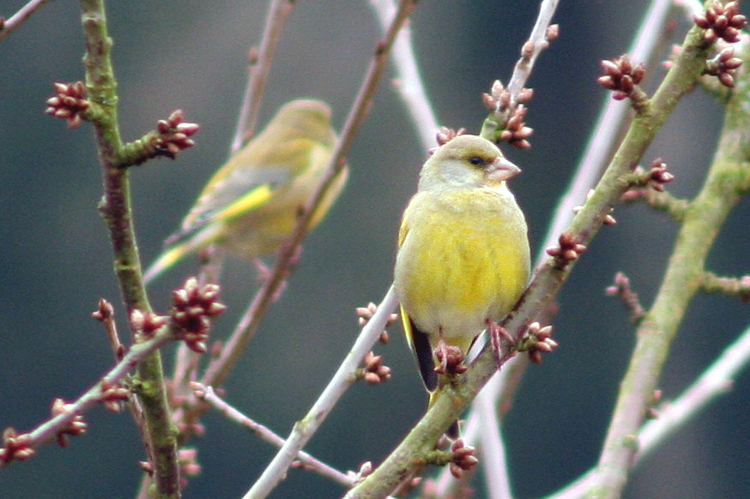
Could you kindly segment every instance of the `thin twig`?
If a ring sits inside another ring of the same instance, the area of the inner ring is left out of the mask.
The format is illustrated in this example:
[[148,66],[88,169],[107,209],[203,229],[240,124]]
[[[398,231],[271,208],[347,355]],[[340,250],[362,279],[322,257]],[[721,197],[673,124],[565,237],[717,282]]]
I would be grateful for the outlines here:
[[539,12],[534,26],[530,34],[527,44],[533,44],[533,49],[529,57],[523,55],[516,63],[513,73],[508,83],[507,88],[511,97],[511,103],[510,108],[514,107],[518,100],[518,96],[530,77],[535,63],[541,52],[547,46],[547,32],[557,7],[559,0],[543,0],[540,5]]
[[549,47],[549,42],[557,37],[558,32],[557,28],[550,25],[559,0],[542,0],[536,22],[527,41],[523,45],[520,51],[522,55],[517,62],[506,89],[499,80],[494,80],[489,93],[483,94],[483,103],[491,111],[483,122],[481,128],[480,136],[494,142],[505,141],[523,149],[529,148],[530,144],[527,139],[534,130],[525,126],[524,118],[528,109],[523,106],[533,95],[530,89],[525,89],[525,85],[531,75],[535,63],[542,51]]
[[[28,433],[29,437],[29,446],[35,448],[55,440],[58,434],[62,433],[77,416],[81,415],[102,402],[103,388],[115,386],[121,383],[133,368],[159,348],[174,340],[174,335],[172,329],[167,328],[146,342],[134,344],[121,360],[95,384],[74,401],[66,404],[66,411],[44,422]],[[10,464],[0,460],[0,469]]]
[[734,378],[750,364],[750,329],[746,329],[738,339],[728,347],[724,351],[708,369],[676,400],[666,403],[659,409],[657,418],[646,423],[641,430],[639,437],[639,450],[635,458],[640,460],[654,450],[665,439],[674,433],[690,419],[698,414],[701,410],[720,396],[728,393],[732,386]]
[[[399,33],[393,48],[392,59],[397,75],[393,82],[398,93],[404,102],[420,138],[422,148],[428,150],[436,145],[436,135],[439,125],[422,80],[413,47],[410,25],[406,25]],[[396,10],[396,2],[392,0],[370,0],[369,4],[376,13],[381,29],[386,32]]]
[[500,432],[500,422],[496,405],[491,397],[477,397],[476,401],[478,406],[479,422],[479,431],[482,436],[481,461],[484,471],[489,498],[497,499],[512,499],[512,495],[508,465],[506,456],[504,440]]
[[0,26],[0,42],[1,42],[14,31],[17,29],[35,13],[51,0],[30,0],[27,4],[20,9],[11,17],[5,20],[0,19],[2,23]]
[[279,451],[258,480],[245,495],[243,499],[262,499],[268,496],[275,486],[282,480],[295,457],[320,427],[334,406],[345,392],[356,380],[353,373],[378,339],[397,304],[394,290],[392,285],[374,315],[363,328],[354,345],[321,395],[305,417],[296,423],[292,432]]
[[250,61],[248,82],[231,147],[231,153],[236,152],[248,140],[252,137],[257,119],[262,98],[277,46],[285,23],[295,4],[295,0],[272,0],[269,6],[269,10],[259,50],[255,53],[254,49],[250,49]]
[[[256,422],[228,403],[216,394],[212,387],[207,387],[195,382],[192,386],[200,400],[205,401],[226,417],[251,431],[262,440],[278,448],[284,444],[284,439],[265,426]],[[354,478],[333,468],[304,451],[300,451],[296,457],[303,463],[304,467],[348,488],[352,486],[355,482]]]

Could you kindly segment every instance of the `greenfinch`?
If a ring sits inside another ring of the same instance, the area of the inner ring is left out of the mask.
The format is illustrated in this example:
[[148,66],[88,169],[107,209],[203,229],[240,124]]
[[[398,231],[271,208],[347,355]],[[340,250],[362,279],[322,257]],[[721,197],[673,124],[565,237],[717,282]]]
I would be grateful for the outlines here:
[[[520,169],[505,158],[495,144],[476,135],[459,135],[438,148],[422,167],[417,192],[410,201],[402,217],[394,275],[395,289],[400,302],[402,322],[410,346],[416,357],[422,378],[432,401],[444,378],[437,375],[446,372],[450,347],[465,354],[475,339],[489,324],[503,319],[517,302],[526,287],[530,271],[530,252],[525,218],[505,182],[520,173]],[[458,428],[455,423],[447,433],[452,437],[458,437]]]
[[[294,100],[283,106],[260,133],[237,152],[214,174],[183,221],[179,230],[165,241],[165,249],[144,275],[145,282],[149,282],[187,255],[213,244],[219,245],[235,256],[253,259],[272,253],[291,235],[297,221],[300,210],[312,196],[332,155],[337,136],[330,123],[331,111],[327,104],[314,100]],[[311,220],[310,229],[314,228],[325,215],[340,193],[348,177],[348,167],[345,167],[331,185]]]

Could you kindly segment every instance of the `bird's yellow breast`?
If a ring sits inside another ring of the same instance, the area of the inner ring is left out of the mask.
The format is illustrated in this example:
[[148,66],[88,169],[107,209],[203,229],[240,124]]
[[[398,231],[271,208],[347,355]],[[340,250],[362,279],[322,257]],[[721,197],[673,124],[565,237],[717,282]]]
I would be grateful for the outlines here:
[[429,334],[442,334],[446,341],[466,349],[473,338],[483,330],[487,319],[499,321],[509,312],[525,288],[529,273],[529,250],[525,220],[511,193],[504,186],[500,188],[478,188],[420,192],[413,198],[404,214],[399,240],[400,244],[395,271],[396,289],[402,305],[419,329]]

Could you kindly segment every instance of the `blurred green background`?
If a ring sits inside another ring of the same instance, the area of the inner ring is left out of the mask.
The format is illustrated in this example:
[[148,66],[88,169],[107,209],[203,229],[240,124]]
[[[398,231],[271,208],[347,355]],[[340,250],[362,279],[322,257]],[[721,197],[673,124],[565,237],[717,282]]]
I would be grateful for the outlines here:
[[[77,1],[57,1],[51,3],[0,45],[0,426],[26,431],[47,417],[54,397],[75,398],[113,364],[103,327],[89,316],[101,296],[110,300],[123,315],[106,230],[96,210],[102,184],[90,125],[73,130],[42,113],[56,83],[83,79],[83,45]],[[381,299],[390,283],[399,215],[413,191],[425,153],[395,91],[387,79],[350,155],[350,184],[326,220],[307,240],[302,258],[285,294],[271,311],[227,387],[229,402],[284,436],[314,401],[358,334],[354,308]],[[133,170],[135,217],[144,262],[152,261],[216,167],[226,158],[246,80],[247,49],[260,40],[267,2],[150,1],[108,2],[123,139],[134,140],[179,107],[201,127],[196,146],[173,161],[160,159]],[[678,228],[670,220],[639,205],[617,208],[618,226],[602,230],[562,291],[555,336],[561,348],[528,371],[505,426],[514,489],[519,498],[537,497],[564,485],[595,463],[633,342],[633,327],[619,301],[603,295],[617,271],[626,271],[646,307],[652,302]],[[580,157],[606,91],[596,84],[600,60],[626,52],[647,2],[563,1],[554,20],[561,25],[561,37],[542,56],[529,84],[536,92],[527,123],[535,129],[531,151],[505,150],[525,171],[512,185],[528,216],[533,247],[537,253],[552,212]],[[536,15],[536,2],[449,1],[421,3],[411,23],[424,78],[441,124],[477,132],[485,114],[479,98],[495,78],[507,79]],[[366,2],[300,1],[285,30],[261,112],[263,124],[282,103],[300,96],[319,97],[331,103],[339,129],[364,75],[380,30]],[[735,388],[653,453],[633,474],[625,497],[750,497],[749,375],[738,377]],[[91,429],[66,450],[46,445],[35,459],[0,470],[0,495],[4,498],[129,498],[137,491],[144,452],[130,415],[113,415],[98,407],[86,415]],[[398,327],[392,327],[392,343],[378,349],[394,372],[392,381],[379,386],[354,386],[306,449],[341,470],[356,469],[364,461],[380,462],[424,412],[424,395],[415,367]],[[698,296],[685,319],[661,383],[666,398],[677,396],[748,323],[748,307],[732,297]],[[204,472],[185,490],[185,497],[241,497],[273,455],[275,450],[214,413],[207,414],[205,438],[194,440]],[[685,99],[645,158],[663,157],[677,178],[669,187],[676,196],[693,196],[706,172],[721,123],[720,105],[699,91]],[[710,269],[725,276],[748,273],[748,200],[734,211],[709,258]],[[215,325],[214,339],[227,334],[256,285],[252,265],[232,260],[225,272],[225,299],[231,308]],[[294,469],[272,497],[337,497],[343,490],[311,473]],[[154,306],[166,311],[170,290],[195,270],[193,259],[162,278],[151,289]],[[9,17],[24,1],[2,0],[0,14]],[[675,14],[677,43],[685,30],[684,16]],[[662,78],[661,68],[646,76],[647,86]],[[475,497],[486,497],[480,485]]]

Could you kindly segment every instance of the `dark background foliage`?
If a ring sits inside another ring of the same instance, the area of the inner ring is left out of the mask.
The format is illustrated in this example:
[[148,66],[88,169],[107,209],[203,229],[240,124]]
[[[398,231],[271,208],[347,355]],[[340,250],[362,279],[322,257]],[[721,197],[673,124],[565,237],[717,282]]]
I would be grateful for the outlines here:
[[[0,46],[0,426],[27,430],[48,416],[53,397],[75,398],[113,363],[103,328],[89,316],[101,296],[113,301],[122,315],[105,227],[95,209],[102,189],[92,132],[87,123],[73,131],[42,113],[53,82],[83,79],[83,46],[77,2],[52,2]],[[351,180],[339,203],[309,239],[287,291],[269,315],[227,387],[229,401],[284,436],[315,399],[358,333],[354,308],[381,299],[390,283],[399,213],[415,189],[418,169],[425,156],[396,92],[387,81],[350,155]],[[196,146],[173,162],[162,158],[133,171],[135,214],[142,258],[151,262],[215,168],[226,158],[245,82],[248,47],[260,40],[266,2],[109,2],[123,138],[134,140],[177,107],[202,126]],[[626,271],[646,307],[656,293],[677,225],[641,205],[617,208],[618,226],[602,230],[562,291],[555,337],[562,347],[528,372],[504,427],[517,497],[532,497],[551,492],[594,465],[633,342],[633,329],[620,302],[603,294],[617,271]],[[536,91],[527,123],[535,129],[531,151],[505,150],[525,171],[512,185],[529,219],[533,247],[537,253],[552,212],[582,152],[606,92],[596,84],[600,60],[626,52],[647,3],[586,1],[562,2],[556,17],[562,35],[542,57],[529,85]],[[536,15],[535,2],[423,2],[411,23],[425,81],[441,124],[477,132],[485,113],[479,98],[495,78],[507,79]],[[379,32],[366,2],[299,2],[286,28],[261,113],[263,123],[283,101],[312,95],[330,101],[339,128],[361,81]],[[734,389],[669,440],[634,472],[626,497],[741,497],[750,495],[747,415],[750,376],[743,374]],[[64,451],[47,445],[34,460],[0,471],[0,489],[4,498],[132,497],[141,476],[136,464],[144,455],[137,431],[128,414],[114,415],[99,408],[86,415],[91,430]],[[356,469],[362,461],[380,462],[423,412],[425,395],[398,327],[393,327],[391,344],[379,349],[395,372],[392,380],[378,387],[354,386],[306,450],[341,469]],[[676,396],[747,324],[748,306],[728,297],[698,296],[685,320],[662,380],[665,398]],[[275,450],[211,412],[205,437],[196,441],[204,471],[186,490],[185,497],[240,497],[272,456]],[[687,97],[645,158],[663,157],[678,178],[669,186],[674,195],[694,195],[711,159],[721,120],[721,105],[699,91]],[[709,259],[711,269],[722,275],[747,273],[747,201],[731,217]],[[227,268],[224,297],[231,309],[215,326],[215,339],[227,333],[256,285],[252,265],[232,260]],[[308,472],[292,470],[273,497],[332,497],[341,489]],[[170,290],[195,269],[192,259],[152,286],[152,300],[160,311],[167,307]],[[8,16],[24,2],[5,0],[1,14]],[[686,25],[679,13],[674,41],[680,41]],[[647,74],[646,85],[657,82],[664,72],[659,68]]]

